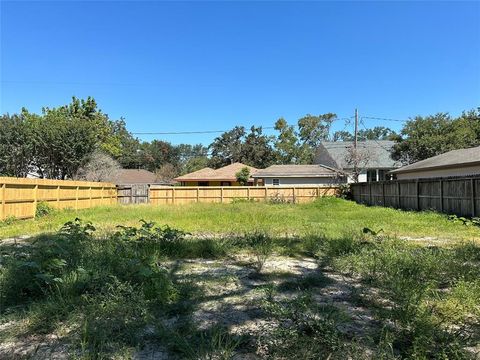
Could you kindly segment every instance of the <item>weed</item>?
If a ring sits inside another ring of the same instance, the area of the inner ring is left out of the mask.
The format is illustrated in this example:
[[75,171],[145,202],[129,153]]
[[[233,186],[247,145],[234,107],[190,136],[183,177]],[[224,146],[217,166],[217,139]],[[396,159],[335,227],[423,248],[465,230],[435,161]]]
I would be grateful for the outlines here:
[[255,232],[245,235],[243,240],[249,247],[255,258],[254,266],[257,273],[260,273],[264,265],[267,260],[271,255],[273,251],[273,242],[271,237],[264,233],[260,232]]
[[40,218],[51,214],[55,211],[53,207],[47,202],[41,201],[36,204],[36,209],[35,218]]

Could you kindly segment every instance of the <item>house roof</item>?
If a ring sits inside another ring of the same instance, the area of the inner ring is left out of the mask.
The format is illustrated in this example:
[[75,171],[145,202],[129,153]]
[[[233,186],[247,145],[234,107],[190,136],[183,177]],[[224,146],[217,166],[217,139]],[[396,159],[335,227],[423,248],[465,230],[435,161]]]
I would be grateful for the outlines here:
[[392,171],[390,173],[404,173],[436,168],[450,168],[480,164],[480,146],[471,148],[455,150],[429,158],[417,162]]
[[252,167],[238,162],[215,170],[207,167],[197,171],[177,177],[175,180],[178,181],[236,181],[236,174],[242,169],[246,167],[250,170],[250,174],[252,175],[258,171],[258,169]]
[[121,169],[113,175],[111,180],[116,184],[146,184],[161,183],[161,181],[157,181],[157,176],[153,173],[149,171],[142,169]]
[[262,170],[258,170],[253,176],[255,178],[282,177],[305,177],[309,178],[314,177],[336,177],[343,174],[339,171],[330,167],[323,165],[318,164],[316,165],[273,165],[267,168]]
[[[367,164],[367,168],[378,168],[389,169],[401,167],[401,164],[391,158],[390,152],[395,142],[387,140],[366,140],[366,141],[357,141],[357,149],[368,154],[369,160]],[[317,164],[322,164],[339,169],[349,169],[353,167],[347,162],[349,148],[353,147],[353,141],[338,141],[334,142],[328,141],[324,141],[317,149],[314,162]]]

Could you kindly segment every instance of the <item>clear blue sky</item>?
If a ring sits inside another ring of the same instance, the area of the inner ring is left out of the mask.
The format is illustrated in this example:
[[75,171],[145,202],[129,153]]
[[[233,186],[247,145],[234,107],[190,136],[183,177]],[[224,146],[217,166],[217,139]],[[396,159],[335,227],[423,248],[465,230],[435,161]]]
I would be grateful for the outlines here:
[[[113,118],[125,117],[129,130],[134,132],[216,130],[229,129],[236,125],[272,125],[281,115],[294,124],[301,115],[335,112],[341,117],[352,117],[355,106],[359,108],[360,115],[402,119],[412,116],[448,112],[454,115],[480,105],[480,2],[154,2],[38,2],[9,2],[1,1],[1,112],[18,112],[22,106],[38,113],[43,105],[51,107],[68,103],[72,95],[79,97],[94,96],[103,110]],[[214,135],[156,136],[174,143],[209,143]],[[368,126],[385,125],[398,129],[400,123],[365,120]],[[335,128],[343,129],[345,124],[338,122]],[[150,141],[154,136],[141,136]]]

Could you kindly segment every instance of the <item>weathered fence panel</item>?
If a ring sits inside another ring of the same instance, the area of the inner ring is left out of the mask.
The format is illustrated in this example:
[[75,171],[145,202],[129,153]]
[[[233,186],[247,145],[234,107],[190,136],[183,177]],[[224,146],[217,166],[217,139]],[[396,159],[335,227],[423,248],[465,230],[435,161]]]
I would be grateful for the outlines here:
[[117,186],[117,194],[118,202],[122,204],[134,204],[149,203],[149,184],[133,184],[131,185],[121,185]]
[[151,185],[150,188],[149,200],[151,204],[182,204],[195,202],[200,203],[214,202],[219,203],[227,203],[231,202],[235,199],[244,199],[258,201],[267,201],[271,199],[277,199],[299,203],[308,202],[322,196],[334,196],[338,194],[338,187],[331,186],[323,187],[257,187],[253,186],[211,187],[167,187]]
[[55,208],[62,209],[68,208],[77,209],[89,208],[99,205],[115,204],[117,195],[115,185],[110,183],[60,180],[37,179],[0,177],[0,221],[10,217],[21,218],[30,218],[35,216],[37,206],[38,202],[45,202]]
[[428,178],[422,179],[400,180],[391,181],[351,184],[353,198],[356,202],[369,205],[376,205],[411,210],[433,210],[450,214],[475,217],[480,215],[480,176],[468,177]]

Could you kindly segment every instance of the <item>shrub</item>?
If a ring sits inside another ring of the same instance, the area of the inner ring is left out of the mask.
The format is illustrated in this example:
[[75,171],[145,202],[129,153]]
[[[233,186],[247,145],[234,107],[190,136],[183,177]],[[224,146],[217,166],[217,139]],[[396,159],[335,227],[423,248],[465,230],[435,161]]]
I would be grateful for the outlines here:
[[271,237],[264,233],[260,232],[256,232],[245,235],[243,241],[250,247],[251,251],[255,257],[255,269],[257,273],[260,273],[264,265],[268,258],[273,252],[273,242]]

